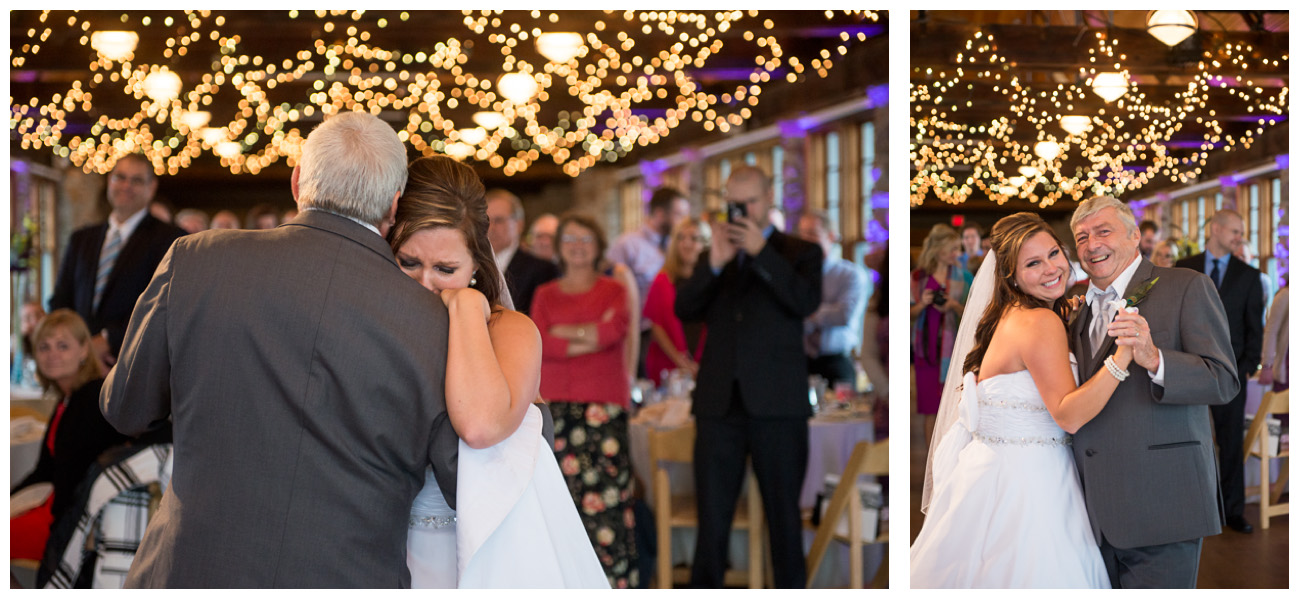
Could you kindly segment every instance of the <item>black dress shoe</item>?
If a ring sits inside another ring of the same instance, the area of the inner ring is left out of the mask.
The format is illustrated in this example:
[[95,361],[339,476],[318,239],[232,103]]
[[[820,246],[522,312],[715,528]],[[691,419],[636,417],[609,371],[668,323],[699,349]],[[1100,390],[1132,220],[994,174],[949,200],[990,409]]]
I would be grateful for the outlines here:
[[1227,526],[1236,531],[1245,534],[1249,534],[1253,532],[1253,526],[1242,516],[1233,516],[1227,518]]

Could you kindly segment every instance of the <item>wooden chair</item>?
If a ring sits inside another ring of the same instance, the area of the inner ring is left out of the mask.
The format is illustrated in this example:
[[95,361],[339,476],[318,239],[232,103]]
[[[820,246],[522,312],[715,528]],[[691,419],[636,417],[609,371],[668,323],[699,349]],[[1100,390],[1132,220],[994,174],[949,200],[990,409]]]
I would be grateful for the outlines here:
[[[653,473],[652,488],[658,552],[655,589],[671,589],[674,583],[688,583],[690,576],[689,567],[673,567],[671,534],[674,527],[697,527],[698,521],[696,500],[694,494],[674,495],[670,488],[670,479],[666,463],[693,463],[694,425],[690,424],[678,428],[667,430],[649,429],[648,434],[649,456]],[[761,501],[753,474],[749,471],[746,476],[748,490],[735,512],[732,529],[748,530],[748,570],[729,569],[724,576],[724,584],[728,586],[746,586],[752,589],[762,589],[764,556],[763,550],[764,522]]]
[[[832,539],[849,544],[850,564],[850,586],[856,589],[864,587],[863,559],[863,548],[870,544],[888,544],[889,538],[888,530],[880,532],[874,540],[863,539],[862,507],[860,495],[856,484],[860,475],[888,475],[889,440],[873,443],[864,440],[856,445],[846,465],[838,485],[831,497],[826,512],[822,516],[807,558],[807,578],[810,587]],[[873,583],[875,587],[888,588],[888,550]],[[848,518],[848,537],[836,533],[836,525],[847,511]]]
[[[1244,441],[1244,455],[1247,460],[1252,456],[1258,457],[1260,465],[1260,485],[1258,489],[1260,498],[1260,519],[1262,529],[1268,529],[1270,517],[1289,514],[1289,502],[1278,504],[1280,497],[1286,487],[1289,474],[1289,449],[1284,449],[1275,457],[1269,456],[1265,447],[1268,437],[1266,426],[1268,416],[1289,413],[1289,389],[1279,392],[1269,392],[1265,394],[1246,434]],[[1277,483],[1270,487],[1271,458],[1280,458],[1280,469]],[[1263,443],[1256,442],[1263,439]]]
[[49,414],[42,414],[35,408],[30,406],[14,404],[11,403],[11,420],[23,417],[31,417],[43,423],[49,418]]

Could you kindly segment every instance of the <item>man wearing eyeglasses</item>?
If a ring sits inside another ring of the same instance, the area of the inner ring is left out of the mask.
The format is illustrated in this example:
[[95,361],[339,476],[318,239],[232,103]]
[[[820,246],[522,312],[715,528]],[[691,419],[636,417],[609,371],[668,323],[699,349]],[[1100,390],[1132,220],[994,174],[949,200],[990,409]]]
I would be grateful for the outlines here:
[[108,177],[107,196],[111,209],[108,221],[78,229],[70,237],[49,304],[49,309],[70,308],[83,317],[93,335],[92,344],[95,355],[106,368],[114,364],[136,301],[147,286],[170,244],[186,232],[149,214],[148,206],[157,189],[158,182],[151,163],[142,155],[132,154],[120,157]]
[[537,257],[520,246],[521,230],[525,215],[521,200],[514,194],[504,189],[493,189],[486,192],[486,210],[489,221],[488,237],[493,249],[499,267],[503,273],[515,310],[528,316],[534,292],[537,287],[559,277],[559,268],[554,262]]

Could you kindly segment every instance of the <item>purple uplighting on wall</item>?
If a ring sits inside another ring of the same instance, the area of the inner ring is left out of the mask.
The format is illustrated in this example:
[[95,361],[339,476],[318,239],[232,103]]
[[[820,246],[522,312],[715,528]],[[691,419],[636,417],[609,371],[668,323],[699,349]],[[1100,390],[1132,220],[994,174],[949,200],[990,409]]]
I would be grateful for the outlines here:
[[864,239],[868,242],[875,244],[886,244],[889,238],[888,231],[878,220],[872,220],[867,222],[867,229],[864,234]]
[[1276,163],[1280,169],[1284,170],[1289,169],[1289,154],[1284,154],[1276,156]]
[[867,100],[874,106],[884,106],[888,104],[889,94],[889,89],[888,85],[879,85],[867,88]]
[[882,191],[873,193],[871,199],[871,209],[889,209],[889,193]]

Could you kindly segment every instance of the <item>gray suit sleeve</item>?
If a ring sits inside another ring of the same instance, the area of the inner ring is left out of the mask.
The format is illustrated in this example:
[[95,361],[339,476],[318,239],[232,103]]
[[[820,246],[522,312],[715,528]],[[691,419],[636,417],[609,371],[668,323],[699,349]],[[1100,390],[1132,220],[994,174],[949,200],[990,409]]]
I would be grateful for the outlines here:
[[131,317],[117,363],[107,377],[100,394],[100,407],[107,421],[124,435],[137,436],[163,423],[171,415],[170,363],[167,322],[167,305],[173,277],[173,259],[177,244],[173,244],[164,256],[150,284],[139,298]]
[[1193,405],[1197,404],[1218,405],[1226,404],[1232,400],[1239,388],[1237,373],[1225,311],[1209,278],[1203,275],[1192,278],[1184,291],[1181,313],[1177,317],[1181,344],[1178,349],[1160,348],[1165,363],[1164,386],[1151,385],[1153,398],[1157,403],[1166,404]]

